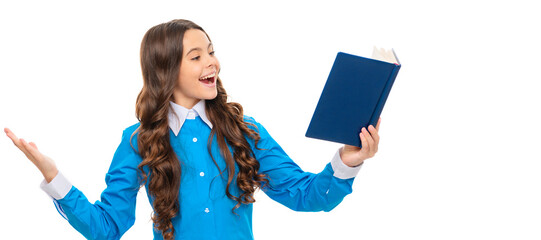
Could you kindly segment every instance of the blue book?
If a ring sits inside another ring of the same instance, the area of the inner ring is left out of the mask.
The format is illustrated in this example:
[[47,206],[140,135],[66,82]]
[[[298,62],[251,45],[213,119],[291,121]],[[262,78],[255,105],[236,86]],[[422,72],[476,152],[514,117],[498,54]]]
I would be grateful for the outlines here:
[[362,128],[371,125],[375,127],[379,118],[396,77],[401,66],[393,50],[387,51],[383,49],[374,48],[374,53],[371,59],[341,52],[338,53],[335,60],[315,110],[305,136],[313,138],[362,147],[359,135]]

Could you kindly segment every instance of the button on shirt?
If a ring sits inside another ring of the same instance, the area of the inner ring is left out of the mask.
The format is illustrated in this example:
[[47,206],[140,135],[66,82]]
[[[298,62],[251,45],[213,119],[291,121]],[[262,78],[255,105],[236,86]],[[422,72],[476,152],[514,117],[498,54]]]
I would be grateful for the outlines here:
[[[226,168],[225,160],[221,156],[215,136],[211,146],[211,153],[218,167],[214,163],[207,149],[207,144],[212,126],[205,112],[205,102],[202,100],[189,110],[171,102],[171,109],[169,117],[170,135],[170,142],[180,161],[182,170],[179,197],[180,212],[172,220],[175,230],[176,239],[253,239],[252,228],[252,204],[243,204],[233,212],[231,211],[237,203],[226,196],[227,170],[222,177],[219,172]],[[88,239],[118,239],[133,225],[135,218],[135,203],[139,185],[137,167],[142,160],[137,151],[130,146],[130,142],[137,149],[137,134],[130,140],[131,136],[140,125],[136,124],[124,130],[122,140],[114,155],[111,165],[105,179],[108,187],[101,193],[101,200],[91,204],[82,193],[68,182],[60,172],[49,184],[43,181],[41,186],[53,199],[59,213],[77,230]],[[260,165],[259,172],[269,175],[270,185],[262,189],[270,198],[296,211],[329,211],[338,205],[347,194],[351,193],[353,180],[360,167],[351,168],[342,163],[337,150],[333,160],[318,174],[304,172],[295,164],[272,138],[263,126],[250,117],[245,117],[245,121],[255,124],[261,138],[256,148],[253,140],[247,139]],[[234,180],[230,187],[231,194],[238,197],[241,193]],[[154,231],[154,239],[163,239],[160,232]],[[147,195],[151,204],[153,199]]]

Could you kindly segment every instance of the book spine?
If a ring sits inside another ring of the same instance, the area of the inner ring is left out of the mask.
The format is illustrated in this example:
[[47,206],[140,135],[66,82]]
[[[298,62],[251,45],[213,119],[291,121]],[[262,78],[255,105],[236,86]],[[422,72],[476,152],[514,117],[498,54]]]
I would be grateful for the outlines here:
[[373,114],[369,122],[369,125],[373,125],[375,128],[381,114],[386,101],[389,95],[390,91],[400,69],[401,65],[396,65],[392,72],[391,73],[388,80],[379,99]]

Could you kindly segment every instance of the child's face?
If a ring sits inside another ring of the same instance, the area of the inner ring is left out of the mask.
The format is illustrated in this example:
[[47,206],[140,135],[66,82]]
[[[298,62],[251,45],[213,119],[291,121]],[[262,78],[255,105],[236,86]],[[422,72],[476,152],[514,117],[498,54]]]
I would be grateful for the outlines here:
[[190,109],[201,99],[213,99],[217,96],[216,81],[220,67],[218,60],[214,55],[213,46],[203,31],[191,29],[184,32],[183,45],[183,54],[180,66],[180,71],[178,81],[178,85],[174,92],[175,102],[180,105]]

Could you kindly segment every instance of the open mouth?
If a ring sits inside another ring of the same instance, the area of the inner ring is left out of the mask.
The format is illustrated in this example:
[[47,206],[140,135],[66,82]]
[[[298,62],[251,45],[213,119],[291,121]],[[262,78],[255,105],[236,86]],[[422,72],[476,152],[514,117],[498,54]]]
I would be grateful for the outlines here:
[[199,81],[203,83],[205,85],[211,87],[215,85],[216,77],[216,72],[213,72],[209,74],[200,78]]

